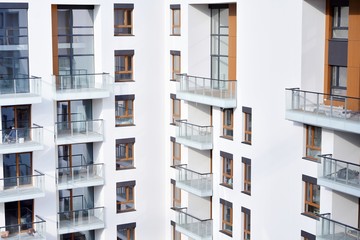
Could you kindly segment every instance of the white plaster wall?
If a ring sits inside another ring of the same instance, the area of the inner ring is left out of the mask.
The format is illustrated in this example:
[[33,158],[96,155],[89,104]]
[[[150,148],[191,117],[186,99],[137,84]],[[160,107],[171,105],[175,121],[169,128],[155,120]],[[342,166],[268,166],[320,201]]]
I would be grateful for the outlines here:
[[339,192],[333,191],[333,196],[332,200],[333,204],[333,208],[331,214],[331,218],[334,220],[347,225],[357,228],[358,226],[358,218],[359,220],[358,211],[359,213],[358,207],[359,199],[356,197],[345,194]]
[[348,162],[359,164],[360,162],[360,136],[357,134],[348,133],[344,132],[335,132],[334,136],[334,140],[333,157],[334,158]]
[[188,158],[187,156],[188,162],[188,168],[194,171],[196,171],[200,173],[210,173],[211,167],[210,151],[204,151],[198,150],[191,148],[189,148],[188,151]]

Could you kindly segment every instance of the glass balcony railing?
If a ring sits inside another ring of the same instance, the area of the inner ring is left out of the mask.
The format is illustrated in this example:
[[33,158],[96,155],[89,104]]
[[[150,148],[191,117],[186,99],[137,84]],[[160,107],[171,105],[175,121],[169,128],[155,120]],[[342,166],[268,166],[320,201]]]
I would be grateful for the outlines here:
[[35,124],[33,124],[33,127],[25,128],[13,128],[0,130],[1,141],[0,146],[0,154],[4,154],[11,153],[31,151],[38,150],[42,150],[43,146],[43,127]]
[[70,74],[66,72],[62,75],[58,75],[54,76],[54,85],[56,96],[56,100],[75,99],[85,99],[102,98],[109,97],[110,93],[110,77],[108,73],[103,73],[87,74],[79,71],[75,74]]
[[33,171],[36,172],[32,175],[21,176],[15,177],[8,177],[0,179],[0,202],[7,202],[18,201],[35,198],[41,197],[45,197],[45,178],[44,174],[36,170]]
[[21,217],[22,224],[17,224],[0,227],[0,239],[35,239],[33,240],[42,239],[46,239],[46,221],[40,217],[36,215],[35,214],[35,218],[33,221],[32,218],[31,213],[25,215],[25,217]]
[[318,177],[319,184],[336,190],[342,192],[360,197],[360,180],[359,176],[360,170],[360,165],[332,158],[331,153],[326,155],[320,155],[322,162],[321,166],[319,168],[320,172],[319,173],[319,179]]
[[173,167],[179,171],[177,171],[176,178],[176,186],[184,190],[192,193],[196,195],[201,197],[205,197],[212,196],[212,173],[199,173],[195,171],[191,170],[187,168],[187,165],[178,165]]
[[16,76],[4,75],[0,75],[0,96],[8,94],[14,94],[10,97],[13,97],[25,94],[31,94],[35,96],[36,95],[40,96],[41,94],[41,79],[40,77],[30,76]]
[[177,139],[178,143],[201,150],[208,150],[212,149],[213,145],[213,127],[211,126],[201,126],[186,122],[188,121],[186,120],[178,120],[179,125],[177,129]]
[[104,207],[95,207],[97,208],[92,208],[76,210],[59,212],[58,215],[58,234],[63,234],[82,231],[99,229],[105,227],[104,220]]
[[56,170],[58,188],[60,189],[64,188],[65,189],[80,187],[96,186],[104,184],[104,176],[103,172],[104,164],[101,163],[97,164],[81,165],[69,167],[63,167],[57,168],[57,172]]
[[208,240],[212,239],[212,219],[200,219],[188,213],[187,212],[187,208],[173,208],[176,214],[175,220],[176,224],[176,230],[189,237],[193,239],[206,240]]
[[324,94],[316,92],[304,91],[297,88],[286,89],[286,118],[290,120],[296,121],[312,125],[338,130],[352,132],[360,134],[360,98],[349,97],[345,96]]
[[330,214],[320,214],[322,215],[318,215],[319,219],[317,223],[317,232],[316,239],[319,240],[360,240],[360,230],[356,228],[347,225],[330,219]]
[[232,108],[236,107],[236,103],[237,93],[236,89],[237,81],[235,80],[220,80],[202,77],[195,76],[191,76],[186,74],[178,74],[177,77],[177,98],[193,102],[201,103],[207,105],[216,106],[226,108]]
[[97,119],[95,120],[84,120],[64,122],[55,122],[55,139],[57,144],[68,144],[86,142],[94,142],[103,141],[103,119]]

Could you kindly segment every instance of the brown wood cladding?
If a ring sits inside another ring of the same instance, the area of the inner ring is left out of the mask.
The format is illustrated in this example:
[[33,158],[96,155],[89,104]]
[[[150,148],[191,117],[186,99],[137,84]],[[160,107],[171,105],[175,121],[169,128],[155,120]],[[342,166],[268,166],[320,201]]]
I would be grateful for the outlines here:
[[235,3],[233,4],[229,4],[229,35],[228,64],[228,72],[229,80],[236,80],[236,5]]
[[53,73],[54,75],[58,75],[59,74],[58,59],[58,22],[57,9],[57,5],[53,5],[51,6],[52,18],[52,44],[53,62]]
[[324,71],[324,93],[329,94],[330,94],[330,76],[331,78],[330,71],[330,67],[328,63],[329,53],[328,54],[329,46],[329,40],[331,39],[331,35],[332,29],[331,31],[332,20],[331,11],[330,0],[327,0],[326,5],[326,10],[325,29],[325,52]]

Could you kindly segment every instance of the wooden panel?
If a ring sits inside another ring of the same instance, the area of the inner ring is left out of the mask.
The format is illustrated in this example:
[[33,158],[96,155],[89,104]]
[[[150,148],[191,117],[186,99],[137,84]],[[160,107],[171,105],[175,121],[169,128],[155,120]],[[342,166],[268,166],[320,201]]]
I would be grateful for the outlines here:
[[360,40],[360,1],[356,0],[350,0],[349,3],[349,34],[348,39],[351,40]]
[[329,39],[331,39],[331,35],[332,33],[331,28],[331,24],[332,20],[331,13],[330,0],[327,0],[326,3],[325,30],[325,45],[324,72],[324,93],[330,94],[330,68],[328,63],[328,59],[329,53],[328,54],[329,46]]
[[53,73],[54,75],[58,75],[59,74],[58,59],[58,22],[57,9],[57,5],[53,5],[51,6],[52,16],[52,43],[53,61]]
[[229,43],[228,62],[229,60],[228,72],[229,80],[236,80],[236,31],[236,27],[237,29],[236,22],[236,5],[235,3],[233,4],[229,4]]
[[[356,67],[357,68],[351,67],[349,67],[348,70],[347,89],[347,96],[354,97],[358,97],[359,99],[360,93],[360,80],[359,82],[360,74],[360,68]],[[353,100],[349,99],[348,103],[348,107],[352,110],[355,111],[359,111],[359,101],[357,100]]]
[[350,41],[349,39],[348,44],[348,58],[347,63],[348,61],[348,67],[359,67],[360,65],[360,41]]

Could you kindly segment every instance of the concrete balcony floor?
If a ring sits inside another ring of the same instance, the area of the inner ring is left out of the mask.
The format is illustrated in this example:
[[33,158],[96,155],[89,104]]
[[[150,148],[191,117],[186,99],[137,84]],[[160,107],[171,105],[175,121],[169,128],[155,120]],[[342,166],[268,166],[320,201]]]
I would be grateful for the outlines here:
[[19,201],[24,200],[37,198],[41,197],[45,197],[45,192],[41,189],[40,188],[29,185],[27,186],[16,187],[0,191],[0,202],[4,203],[5,202]]
[[103,228],[105,227],[104,221],[94,216],[90,216],[86,217],[82,217],[81,219],[60,220],[58,231],[58,234],[62,234],[78,232],[83,231],[93,230]]

